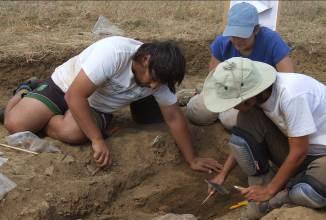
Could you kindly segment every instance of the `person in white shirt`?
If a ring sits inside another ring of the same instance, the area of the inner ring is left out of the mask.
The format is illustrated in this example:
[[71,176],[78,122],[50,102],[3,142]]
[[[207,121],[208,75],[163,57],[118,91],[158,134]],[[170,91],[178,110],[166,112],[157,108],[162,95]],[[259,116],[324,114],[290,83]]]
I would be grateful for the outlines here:
[[210,172],[219,170],[220,166],[216,160],[209,158],[201,158],[196,155],[193,149],[190,136],[185,119],[182,112],[176,103],[175,85],[180,84],[184,77],[185,71],[185,59],[179,48],[172,42],[143,43],[133,39],[115,36],[106,38],[94,43],[79,54],[56,68],[52,76],[32,89],[27,82],[16,89],[16,94],[8,103],[5,110],[4,125],[10,133],[28,130],[34,132],[44,131],[49,136],[67,143],[77,144],[90,140],[94,151],[94,158],[99,166],[111,165],[112,160],[108,146],[105,140],[105,133],[112,118],[112,113],[133,102],[153,95],[159,106],[162,114],[185,159],[192,169]]
[[[210,181],[219,184],[223,184],[230,172],[237,163],[248,176],[249,186],[240,190],[243,195],[250,201],[247,211],[243,217],[251,219],[259,218],[270,210],[288,202],[314,208],[326,207],[326,89],[325,85],[306,75],[295,73],[279,73],[270,65],[245,58],[236,57],[227,60],[220,64],[215,71],[210,73],[204,84],[203,92],[205,105],[211,112],[222,112],[232,108],[239,110],[236,126],[231,130],[232,134],[229,143],[231,152],[221,172]],[[278,169],[275,175],[270,166],[271,161]]]

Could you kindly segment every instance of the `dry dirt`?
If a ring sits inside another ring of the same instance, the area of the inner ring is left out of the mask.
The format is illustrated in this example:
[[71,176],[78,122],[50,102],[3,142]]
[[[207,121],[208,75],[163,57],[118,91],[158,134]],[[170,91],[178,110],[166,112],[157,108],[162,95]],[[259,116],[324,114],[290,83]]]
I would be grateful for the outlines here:
[[[124,109],[116,114],[114,124],[121,129],[107,140],[112,149],[114,165],[108,170],[101,171],[93,176],[94,167],[89,144],[81,146],[70,146],[57,142],[63,152],[62,154],[42,154],[35,156],[2,149],[9,161],[0,168],[0,172],[11,178],[18,186],[0,202],[0,219],[113,219],[149,219],[165,213],[191,213],[202,219],[235,219],[239,217],[239,210],[229,212],[228,207],[242,199],[234,190],[230,197],[215,197],[200,209],[199,205],[206,195],[206,185],[203,180],[210,175],[191,171],[182,158],[164,124],[147,126],[135,124],[130,117],[128,109]],[[99,15],[105,15],[125,32],[125,36],[137,38],[146,41],[168,39],[174,39],[181,45],[187,57],[188,73],[180,88],[191,88],[203,81],[207,73],[207,66],[209,58],[209,44],[222,29],[223,2],[200,1],[196,2],[152,2],[148,1],[140,2],[51,2],[42,1],[38,2],[0,2],[0,40],[0,105],[4,106],[16,84],[32,76],[43,78],[49,76],[56,66],[94,42],[95,38],[90,32]],[[326,29],[326,1],[290,1],[281,3],[280,19],[278,30],[293,49],[292,55],[297,71],[311,75],[322,81],[326,81],[325,69],[326,45],[325,39]],[[219,123],[209,126],[201,127],[190,125],[196,149],[201,156],[211,156],[221,161],[225,160],[227,149],[224,142],[228,135]],[[323,213],[297,207],[295,211],[285,208],[272,212],[267,219],[293,219],[293,212],[312,219],[319,216],[326,217]],[[246,178],[239,170],[235,170],[226,183],[227,188],[234,184],[245,185]],[[0,125],[0,137],[2,141],[7,134],[6,130]],[[158,136],[159,141],[153,146],[153,140]]]

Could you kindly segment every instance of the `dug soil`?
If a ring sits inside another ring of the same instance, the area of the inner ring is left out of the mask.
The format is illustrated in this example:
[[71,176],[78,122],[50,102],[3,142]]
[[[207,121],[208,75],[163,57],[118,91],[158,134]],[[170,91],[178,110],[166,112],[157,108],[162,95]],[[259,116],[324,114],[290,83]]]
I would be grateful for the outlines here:
[[[54,141],[61,149],[62,153],[43,153],[36,156],[5,149],[0,150],[9,161],[0,168],[0,172],[18,184],[0,203],[0,220],[31,219],[149,219],[167,213],[192,214],[201,219],[235,219],[239,217],[239,211],[229,212],[229,206],[244,199],[230,187],[234,185],[246,185],[246,177],[239,169],[235,169],[225,185],[232,193],[228,196],[215,196],[202,208],[200,204],[207,194],[207,186],[204,180],[214,176],[192,171],[183,159],[165,124],[144,125],[136,124],[131,118],[129,109],[125,108],[115,114],[112,127],[116,132],[106,140],[113,155],[113,165],[108,169],[96,172],[96,167],[92,159],[92,152],[89,142],[83,145],[73,146]],[[222,24],[223,5],[216,6],[217,2],[193,2],[186,6],[182,2],[162,3],[149,2],[121,3],[79,3],[73,2],[63,3],[57,2],[31,4],[10,2],[0,4],[2,18],[7,20],[3,35],[5,40],[0,46],[0,106],[5,106],[17,84],[33,76],[43,79],[49,76],[57,66],[72,56],[77,54],[95,40],[89,31],[90,24],[94,23],[99,14],[104,14],[109,17],[116,16],[113,20],[125,31],[125,35],[147,41],[166,39],[174,39],[182,48],[187,58],[187,75],[180,88],[193,88],[204,81],[207,74],[207,68],[210,57],[209,46],[218,32],[217,26]],[[284,3],[281,9],[280,32],[292,49],[291,55],[297,72],[306,73],[326,83],[326,68],[325,15],[319,11],[326,11],[326,3],[313,1],[300,3],[300,7],[291,3]],[[226,143],[230,134],[218,123],[208,126],[197,126],[189,124],[195,149],[200,156],[217,158],[222,164],[225,160],[228,150]],[[291,214],[284,214],[283,209],[275,213],[273,219],[291,219]],[[23,11],[26,25],[25,30],[14,27],[24,25],[14,19]],[[57,15],[49,14],[53,17],[42,17],[40,7],[52,13],[51,9],[57,9]],[[59,20],[60,16],[72,17],[76,15],[76,23]],[[8,134],[4,127],[0,125],[0,141],[4,143],[4,137]],[[302,215],[315,215],[309,210],[301,209]],[[161,9],[172,15],[168,18],[163,18]],[[129,12],[135,19],[123,20]],[[216,27],[207,31],[203,23],[210,27]],[[149,14],[150,9],[157,9],[156,13]],[[142,9],[147,12],[146,16],[142,16]],[[304,13],[304,19],[297,14]],[[29,8],[29,12],[24,11],[24,7]],[[12,14],[6,11],[13,8]],[[215,16],[217,10],[219,15]]]

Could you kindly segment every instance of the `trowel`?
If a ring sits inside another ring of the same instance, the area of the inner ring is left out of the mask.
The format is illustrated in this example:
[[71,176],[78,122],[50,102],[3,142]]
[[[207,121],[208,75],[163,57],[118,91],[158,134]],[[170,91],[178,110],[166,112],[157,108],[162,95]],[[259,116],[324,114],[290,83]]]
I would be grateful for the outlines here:
[[209,187],[213,189],[203,201],[201,204],[201,206],[205,204],[214,193],[217,192],[222,195],[228,195],[230,193],[223,185],[217,184],[205,179],[205,181],[208,185]]

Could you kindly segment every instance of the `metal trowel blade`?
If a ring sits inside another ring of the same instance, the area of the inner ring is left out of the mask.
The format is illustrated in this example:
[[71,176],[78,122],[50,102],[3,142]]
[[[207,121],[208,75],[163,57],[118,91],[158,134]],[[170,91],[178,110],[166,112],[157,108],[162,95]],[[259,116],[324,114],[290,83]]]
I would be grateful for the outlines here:
[[228,190],[222,185],[214,183],[208,180],[205,180],[205,181],[208,185],[210,187],[220,194],[222,195],[226,195],[230,194],[230,191]]

